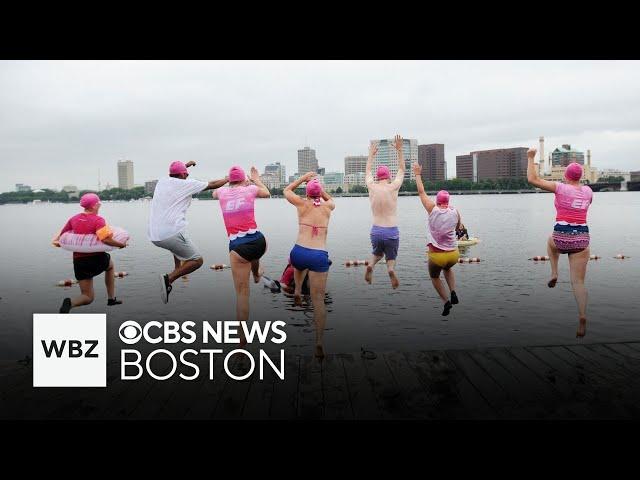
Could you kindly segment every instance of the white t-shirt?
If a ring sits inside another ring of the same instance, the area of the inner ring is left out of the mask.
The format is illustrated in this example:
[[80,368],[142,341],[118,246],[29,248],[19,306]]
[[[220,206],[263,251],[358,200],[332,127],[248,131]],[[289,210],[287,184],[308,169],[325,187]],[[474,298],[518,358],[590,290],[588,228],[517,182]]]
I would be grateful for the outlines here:
[[208,182],[191,179],[182,179],[170,177],[164,177],[157,182],[150,208],[148,236],[151,241],[159,241],[164,240],[184,230],[187,225],[186,212],[191,203],[192,195],[201,192],[208,186]]

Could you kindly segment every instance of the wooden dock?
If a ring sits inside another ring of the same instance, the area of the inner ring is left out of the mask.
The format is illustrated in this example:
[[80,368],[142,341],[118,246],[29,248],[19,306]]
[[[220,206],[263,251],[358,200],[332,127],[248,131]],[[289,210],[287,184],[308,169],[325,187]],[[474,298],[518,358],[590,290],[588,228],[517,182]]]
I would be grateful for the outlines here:
[[[287,355],[284,381],[277,379],[274,374],[260,381],[256,374],[244,381],[233,381],[222,375],[212,382],[202,376],[195,381],[184,381],[177,377],[163,382],[155,381],[146,376],[135,382],[120,381],[117,364],[108,365],[108,388],[32,388],[32,365],[18,362],[0,365],[0,419],[213,419],[238,420],[339,419],[350,420],[395,419],[640,419],[640,342],[496,348],[489,349],[406,352],[376,352],[375,358],[364,358],[360,353],[329,355],[321,362],[311,357]],[[213,369],[218,373],[222,362],[217,362]]]

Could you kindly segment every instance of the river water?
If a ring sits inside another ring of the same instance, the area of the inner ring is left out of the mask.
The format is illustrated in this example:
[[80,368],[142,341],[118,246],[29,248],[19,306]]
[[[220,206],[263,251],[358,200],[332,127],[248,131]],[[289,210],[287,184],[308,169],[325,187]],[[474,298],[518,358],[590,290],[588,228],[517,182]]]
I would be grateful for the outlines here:
[[[327,353],[354,352],[362,347],[373,350],[406,350],[571,343],[576,341],[577,311],[569,282],[567,256],[561,257],[559,285],[552,290],[545,286],[550,273],[548,263],[529,262],[528,257],[546,254],[545,243],[554,223],[553,195],[547,194],[465,195],[451,197],[471,235],[482,239],[466,253],[481,258],[480,264],[462,264],[455,266],[460,302],[448,317],[441,317],[441,303],[431,285],[426,268],[426,214],[417,197],[399,197],[399,217],[401,237],[397,270],[402,286],[393,292],[382,264],[377,268],[372,287],[363,282],[364,267],[345,268],[344,260],[369,258],[371,217],[368,198],[338,198],[329,229],[328,247],[333,264],[329,277],[328,317],[325,344]],[[235,300],[230,270],[212,271],[207,267],[214,263],[229,263],[227,242],[218,201],[194,201],[188,215],[190,235],[205,257],[205,266],[185,280],[176,281],[169,305],[162,305],[156,285],[156,275],[171,270],[173,263],[170,254],[152,245],[146,237],[149,202],[104,203],[100,213],[110,224],[126,228],[132,236],[129,248],[111,253],[118,271],[131,272],[128,277],[116,280],[117,295],[125,304],[107,309],[103,277],[96,278],[96,302],[75,312],[108,312],[108,339],[117,338],[118,327],[123,321],[176,320],[234,320]],[[79,208],[71,204],[0,205],[0,224],[5,227],[0,242],[0,361],[31,356],[32,313],[56,313],[63,297],[77,293],[77,286],[67,289],[54,286],[57,281],[73,277],[71,253],[50,247],[50,239]],[[633,192],[596,193],[589,215],[592,242],[590,251],[605,258],[589,263],[587,275],[589,302],[586,342],[640,340],[640,270],[637,265],[640,258],[640,194]],[[263,260],[266,274],[279,279],[297,234],[296,210],[282,198],[256,201],[256,219],[269,244]],[[311,311],[293,307],[291,300],[259,286],[251,285],[251,318],[258,321],[283,320],[287,323],[287,350],[311,354],[315,336]],[[633,256],[628,260],[612,259],[617,252]]]

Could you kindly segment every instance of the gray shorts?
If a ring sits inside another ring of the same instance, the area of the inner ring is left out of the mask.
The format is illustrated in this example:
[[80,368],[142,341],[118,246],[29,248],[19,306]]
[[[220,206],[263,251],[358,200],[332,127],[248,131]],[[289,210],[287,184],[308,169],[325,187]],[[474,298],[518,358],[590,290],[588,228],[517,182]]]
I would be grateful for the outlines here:
[[152,241],[153,244],[159,247],[163,248],[172,252],[174,256],[183,261],[190,260],[196,260],[203,257],[201,255],[191,240],[185,232],[180,232],[166,239],[159,241]]

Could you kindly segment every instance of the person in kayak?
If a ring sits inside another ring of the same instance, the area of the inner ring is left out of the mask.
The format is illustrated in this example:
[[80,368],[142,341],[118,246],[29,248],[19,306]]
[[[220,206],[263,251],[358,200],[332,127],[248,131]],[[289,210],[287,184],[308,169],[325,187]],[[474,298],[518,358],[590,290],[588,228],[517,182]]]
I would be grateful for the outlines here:
[[456,235],[458,240],[469,240],[468,232],[464,224],[461,223],[457,229],[456,227]]
[[579,321],[576,337],[584,337],[586,330],[587,291],[585,285],[586,270],[590,255],[590,235],[587,223],[587,213],[593,199],[593,192],[590,187],[580,183],[583,173],[583,167],[577,163],[572,163],[567,166],[564,173],[565,183],[546,180],[539,178],[534,160],[537,150],[531,147],[528,151],[528,158],[527,179],[530,184],[547,191],[554,193],[554,204],[556,211],[556,217],[553,231],[547,241],[547,250],[550,261],[551,271],[551,277],[547,284],[549,288],[554,288],[558,280],[558,263],[560,254],[568,254],[571,284],[575,299],[578,307]]
[[[433,286],[444,303],[442,315],[445,316],[449,315],[452,305],[460,302],[456,292],[455,278],[452,267],[458,263],[459,255],[455,233],[461,222],[460,213],[453,207],[449,205],[449,193],[443,189],[437,193],[435,203],[426,193],[422,181],[421,175],[422,167],[414,162],[413,169],[421,202],[428,213],[428,226],[432,241],[428,243],[428,265],[429,273]],[[440,277],[442,271],[450,293],[450,300]]]

